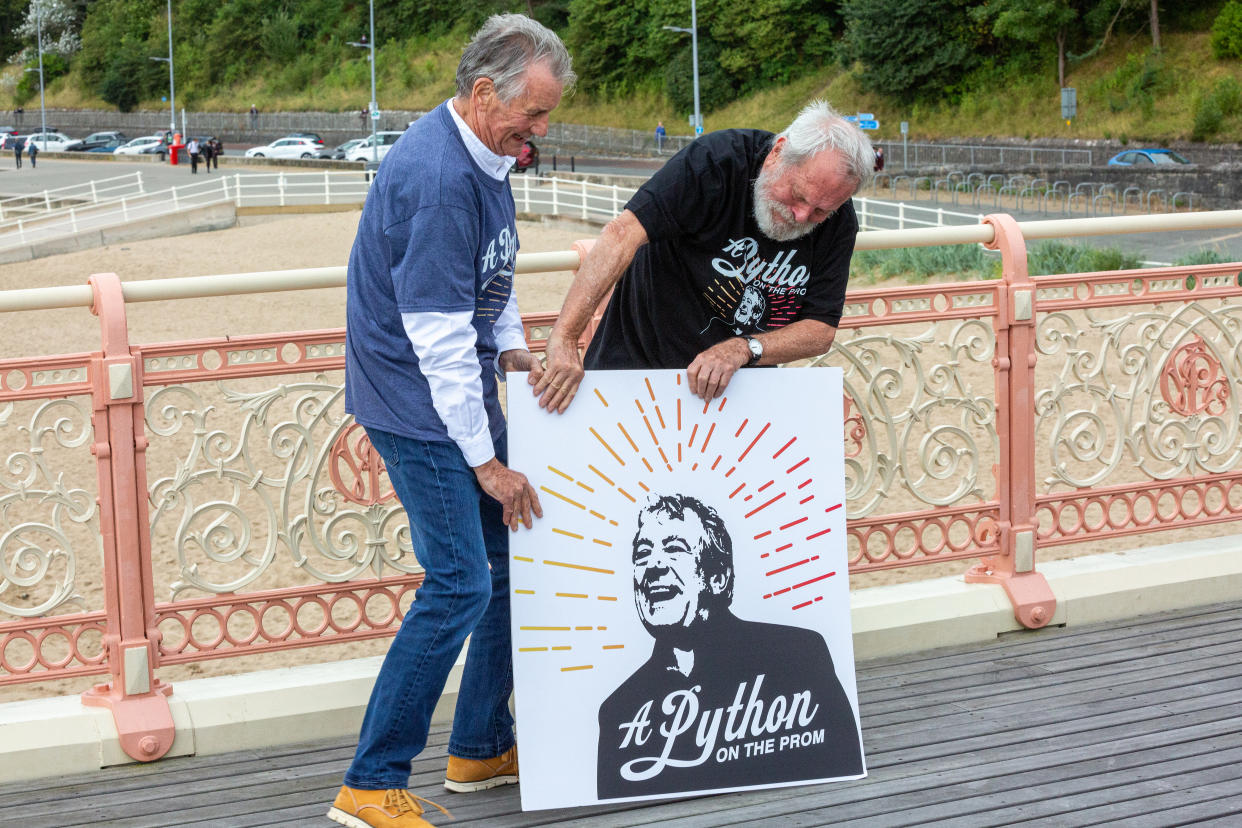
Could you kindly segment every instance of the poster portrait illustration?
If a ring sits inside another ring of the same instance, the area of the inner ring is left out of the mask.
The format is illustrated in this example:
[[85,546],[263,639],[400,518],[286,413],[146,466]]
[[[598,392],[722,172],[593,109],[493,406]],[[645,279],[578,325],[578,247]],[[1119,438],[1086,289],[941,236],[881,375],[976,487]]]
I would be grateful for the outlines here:
[[589,371],[574,406],[562,416],[544,413],[510,377],[511,460],[538,487],[545,514],[532,530],[511,537],[511,586],[518,739],[522,747],[522,805],[532,809],[740,790],[865,776],[850,630],[845,526],[841,372],[831,368],[740,371],[722,398],[706,403],[690,394],[681,371]]

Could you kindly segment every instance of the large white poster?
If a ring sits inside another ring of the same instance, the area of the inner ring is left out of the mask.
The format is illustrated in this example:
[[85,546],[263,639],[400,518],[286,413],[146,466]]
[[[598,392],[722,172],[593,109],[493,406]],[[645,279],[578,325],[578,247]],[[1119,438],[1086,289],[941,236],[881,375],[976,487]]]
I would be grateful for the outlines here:
[[510,465],[526,474],[539,493],[545,517],[511,536],[512,625],[523,809],[537,809],[854,778],[865,775],[858,719],[849,610],[844,495],[842,382],[839,368],[739,371],[723,397],[706,404],[689,393],[684,371],[608,371],[588,373],[569,412],[560,416],[540,410],[524,382],[509,378]]

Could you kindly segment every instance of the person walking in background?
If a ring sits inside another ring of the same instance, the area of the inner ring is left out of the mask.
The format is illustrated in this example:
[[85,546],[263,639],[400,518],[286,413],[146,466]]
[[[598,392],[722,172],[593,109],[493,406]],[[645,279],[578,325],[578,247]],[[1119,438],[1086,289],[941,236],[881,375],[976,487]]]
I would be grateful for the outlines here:
[[256,106],[253,103],[249,111],[250,128],[252,131],[257,130],[258,120],[258,111]]
[[200,151],[206,172],[210,174],[214,153],[214,149],[211,140],[207,139],[200,144]]
[[875,152],[875,158],[874,171],[879,172],[883,170],[885,162],[884,153],[882,147],[876,147]]
[[39,150],[33,135],[27,142],[28,152],[32,169],[37,168],[37,155]]
[[347,267],[345,410],[365,429],[405,510],[425,578],[392,643],[373,687],[353,760],[327,816],[351,828],[423,828],[425,804],[408,791],[412,761],[426,746],[432,713],[465,640],[470,639],[450,738],[444,787],[465,794],[519,781],[517,749],[509,700],[513,687],[511,644],[508,534],[542,516],[538,495],[525,475],[508,467],[506,427],[498,397],[498,380],[506,372],[529,372],[528,383],[536,383],[543,367],[528,350],[513,289],[518,240],[509,171],[528,137],[547,135],[548,117],[574,79],[569,53],[556,34],[526,16],[506,13],[489,18],[463,51],[456,73],[455,95],[412,124],[381,165],[367,196]]
[[219,158],[223,153],[223,146],[221,141],[214,135],[210,140],[212,151],[212,155],[211,162],[213,167],[218,170],[218,162]]
[[361,128],[365,128],[367,119],[369,114],[369,110],[365,107],[360,109],[358,114]]
[[191,137],[189,142],[186,146],[186,150],[190,157],[191,163],[191,173],[196,175],[201,152],[201,148],[199,143],[196,138]]
[[12,136],[9,140],[13,141],[13,146],[16,164],[16,169],[21,169],[22,165],[22,150],[23,152],[22,142],[16,136]]
[[666,135],[666,130],[662,122],[663,121],[658,121],[655,130],[655,138],[657,150],[661,152],[663,151]]

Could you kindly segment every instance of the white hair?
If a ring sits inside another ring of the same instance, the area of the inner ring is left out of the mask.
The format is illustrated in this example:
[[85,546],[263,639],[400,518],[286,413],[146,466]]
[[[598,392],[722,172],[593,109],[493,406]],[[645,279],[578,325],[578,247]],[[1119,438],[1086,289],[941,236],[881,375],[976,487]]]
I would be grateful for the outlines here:
[[576,79],[570,55],[560,38],[548,28],[523,14],[492,15],[475,34],[464,50],[456,72],[456,95],[460,98],[468,98],[477,79],[491,78],[500,101],[508,104],[525,91],[525,76],[528,69],[537,62],[545,62],[551,72],[566,90],[571,87]]
[[870,181],[874,171],[875,157],[870,140],[856,125],[846,120],[824,100],[814,100],[803,108],[791,124],[778,136],[787,139],[781,151],[787,164],[800,164],[826,150],[835,150],[843,157],[846,174],[856,182],[855,192]]

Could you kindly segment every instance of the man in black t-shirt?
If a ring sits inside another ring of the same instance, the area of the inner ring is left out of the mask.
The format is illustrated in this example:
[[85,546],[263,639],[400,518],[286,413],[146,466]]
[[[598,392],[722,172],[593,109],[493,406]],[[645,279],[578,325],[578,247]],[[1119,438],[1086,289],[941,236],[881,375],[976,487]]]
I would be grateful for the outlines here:
[[[705,400],[720,396],[737,369],[749,365],[772,365],[826,353],[841,317],[848,271],[858,225],[850,198],[873,174],[874,155],[867,136],[821,100],[807,106],[780,136],[757,130],[725,130],[703,136],[678,153],[633,195],[622,214],[607,225],[579,269],[549,340],[547,370],[535,390],[544,409],[565,411],[584,374],[576,343],[599,303],[613,291],[584,363],[588,369],[686,368],[691,391]],[[748,290],[761,293],[762,303],[745,297]]]

